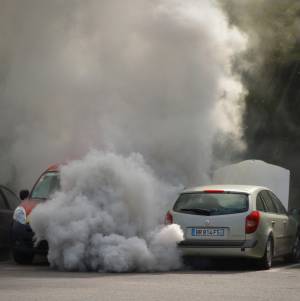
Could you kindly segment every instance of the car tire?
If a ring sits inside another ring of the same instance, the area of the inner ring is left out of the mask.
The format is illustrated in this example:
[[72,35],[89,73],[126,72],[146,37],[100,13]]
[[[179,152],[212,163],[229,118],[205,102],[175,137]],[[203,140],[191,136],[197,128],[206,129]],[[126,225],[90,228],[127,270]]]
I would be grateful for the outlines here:
[[298,233],[295,241],[293,246],[292,253],[288,255],[284,258],[286,262],[287,262],[291,263],[296,262],[300,260],[300,233]]
[[23,252],[16,250],[14,250],[13,253],[13,257],[15,262],[19,264],[25,265],[26,264],[31,264],[33,260],[34,256],[34,254],[30,252]]
[[262,258],[258,260],[258,265],[260,269],[267,270],[271,268],[272,267],[273,255],[273,241],[271,237],[269,237],[267,241],[264,254]]

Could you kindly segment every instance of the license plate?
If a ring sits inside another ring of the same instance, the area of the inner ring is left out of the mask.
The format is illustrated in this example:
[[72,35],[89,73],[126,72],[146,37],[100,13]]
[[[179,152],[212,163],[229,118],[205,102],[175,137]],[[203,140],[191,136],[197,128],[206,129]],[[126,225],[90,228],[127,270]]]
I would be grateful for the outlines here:
[[192,228],[192,236],[200,236],[211,237],[215,237],[224,236],[225,230],[221,228]]

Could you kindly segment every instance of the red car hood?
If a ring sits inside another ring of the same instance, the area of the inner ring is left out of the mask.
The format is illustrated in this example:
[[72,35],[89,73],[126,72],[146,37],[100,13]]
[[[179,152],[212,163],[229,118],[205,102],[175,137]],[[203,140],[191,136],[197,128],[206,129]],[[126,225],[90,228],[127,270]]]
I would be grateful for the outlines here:
[[23,207],[25,210],[27,217],[31,212],[36,206],[37,205],[42,202],[41,201],[40,199],[28,199],[21,202],[19,206]]

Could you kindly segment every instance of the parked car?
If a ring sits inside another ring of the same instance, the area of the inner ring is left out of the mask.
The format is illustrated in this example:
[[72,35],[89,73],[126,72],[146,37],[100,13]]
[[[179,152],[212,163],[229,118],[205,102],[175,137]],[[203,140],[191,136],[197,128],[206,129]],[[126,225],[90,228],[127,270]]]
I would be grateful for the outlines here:
[[18,205],[20,202],[19,198],[15,195],[15,193],[8,188],[2,185],[0,185],[0,249],[9,249],[10,247],[10,233],[12,221],[13,213],[15,209]]
[[180,194],[173,207],[165,216],[166,224],[175,223],[181,226],[184,233],[184,240],[177,244],[185,256],[226,257],[241,257],[254,259],[261,268],[268,269],[272,266],[272,259],[279,256],[283,256],[288,260],[298,260],[300,256],[299,226],[295,219],[287,213],[283,205],[273,192],[266,187],[235,185],[216,185],[186,189]]
[[20,197],[22,201],[19,206],[15,209],[13,217],[12,232],[13,255],[15,262],[22,264],[28,264],[32,262],[35,254],[47,254],[48,250],[48,245],[46,241],[41,241],[36,247],[33,240],[34,234],[30,226],[30,214],[36,205],[49,199],[52,194],[59,189],[60,184],[59,177],[59,165],[52,165],[45,171],[40,176],[30,192],[27,190],[22,190],[20,193]]

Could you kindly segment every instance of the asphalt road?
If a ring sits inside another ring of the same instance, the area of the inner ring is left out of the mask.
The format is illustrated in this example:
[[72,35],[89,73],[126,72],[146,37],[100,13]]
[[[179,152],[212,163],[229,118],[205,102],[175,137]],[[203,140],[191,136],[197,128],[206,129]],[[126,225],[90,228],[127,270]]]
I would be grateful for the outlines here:
[[128,300],[132,301],[137,300],[141,301],[154,300],[206,300],[256,300],[281,300],[300,300],[300,264],[292,265],[283,265],[279,261],[271,271],[255,271],[236,262],[214,263],[208,263],[197,269],[163,273],[128,273],[124,274],[78,273],[61,272],[52,270],[42,259],[31,266],[19,266],[8,260],[1,260],[0,265],[0,301],[58,300],[62,301],[73,300]]

